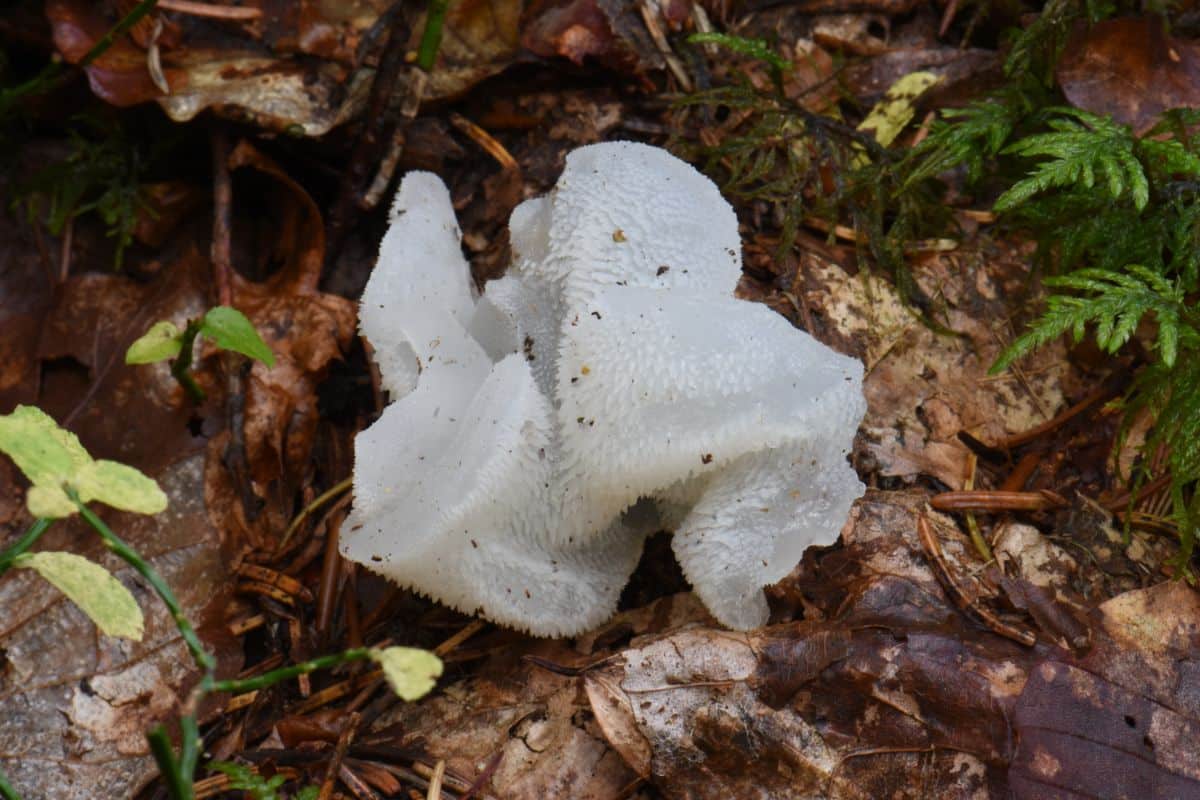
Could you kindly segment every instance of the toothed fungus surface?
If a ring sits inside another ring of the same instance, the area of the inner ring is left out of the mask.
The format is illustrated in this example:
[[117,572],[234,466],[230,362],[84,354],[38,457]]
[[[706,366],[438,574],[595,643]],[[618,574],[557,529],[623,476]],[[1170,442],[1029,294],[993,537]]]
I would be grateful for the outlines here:
[[709,179],[662,149],[618,141],[576,149],[552,193],[520,204],[510,218],[513,264],[476,299],[448,191],[436,176],[410,172],[399,189],[378,262],[362,298],[361,322],[394,403],[356,439],[355,508],[341,535],[344,556],[456,608],[541,635],[570,635],[597,625],[612,613],[650,531],[672,529],[675,554],[694,589],[720,622],[735,628],[754,628],[768,617],[762,587],[787,575],[809,545],[833,543],[862,486],[845,458],[865,409],[860,362],[825,347],[766,307],[732,296],[740,275],[740,244],[735,214]]

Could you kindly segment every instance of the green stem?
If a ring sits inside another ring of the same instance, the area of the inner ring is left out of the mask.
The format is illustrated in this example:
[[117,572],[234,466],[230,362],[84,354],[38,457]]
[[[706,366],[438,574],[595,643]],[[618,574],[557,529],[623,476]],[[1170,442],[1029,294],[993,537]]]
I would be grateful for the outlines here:
[[104,521],[82,503],[76,491],[68,486],[65,491],[77,507],[83,517],[100,535],[107,547],[130,565],[148,581],[170,612],[197,666],[206,674],[212,673],[216,665],[214,657],[206,651],[170,588],[162,578],[140,555],[114,534]]
[[194,776],[200,752],[199,744],[200,740],[198,723],[194,714],[187,714],[180,719],[181,733],[181,744],[179,762],[179,770],[183,779],[182,783],[184,788],[174,800],[193,800]]
[[2,770],[0,773],[0,797],[4,800],[21,800],[20,796],[8,781]]
[[417,66],[426,72],[431,72],[440,46],[445,18],[449,4],[449,0],[429,0],[425,27],[419,45],[417,61]]
[[146,734],[151,752],[159,769],[161,778],[168,792],[174,800],[184,800],[191,797],[192,789],[191,779],[185,780],[179,762],[176,758],[168,735],[164,726],[160,724]]
[[355,648],[286,667],[280,668],[256,677],[239,680],[216,681],[212,683],[211,690],[220,692],[241,693],[266,688],[284,680],[310,673],[317,670],[337,666],[344,663],[369,659],[372,653],[371,648]]
[[190,371],[192,366],[195,341],[201,330],[201,322],[192,319],[187,325],[180,338],[181,350],[178,356],[171,361],[171,374],[181,385],[194,403],[198,405],[204,402],[206,394],[196,383]]
[[[52,519],[38,518],[31,526],[21,539],[8,549],[0,553],[0,575],[11,567],[16,558],[28,550],[52,524]],[[0,785],[0,791],[4,787]]]

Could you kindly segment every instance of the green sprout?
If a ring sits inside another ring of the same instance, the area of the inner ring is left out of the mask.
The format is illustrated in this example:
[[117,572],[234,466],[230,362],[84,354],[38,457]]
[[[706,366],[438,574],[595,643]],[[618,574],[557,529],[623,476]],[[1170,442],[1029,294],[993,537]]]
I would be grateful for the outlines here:
[[191,373],[195,340],[200,334],[214,342],[218,348],[239,353],[273,367],[275,362],[274,354],[258,334],[253,325],[240,311],[228,306],[219,306],[209,310],[201,319],[189,321],[182,331],[171,321],[159,321],[129,347],[124,362],[131,365],[155,363],[171,359],[171,373],[197,405],[204,401],[205,393],[195,381]]

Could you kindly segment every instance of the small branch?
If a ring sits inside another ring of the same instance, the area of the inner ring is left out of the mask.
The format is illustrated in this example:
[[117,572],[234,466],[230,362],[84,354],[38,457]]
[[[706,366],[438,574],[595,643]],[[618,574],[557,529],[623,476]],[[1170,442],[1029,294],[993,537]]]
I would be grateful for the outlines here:
[[1063,497],[1049,490],[1042,490],[1031,492],[971,491],[953,491],[940,493],[930,499],[931,507],[941,511],[1039,511],[1065,507],[1069,504]]
[[212,130],[211,139],[214,203],[212,240],[210,253],[216,288],[218,305],[233,306],[232,281],[231,230],[232,226],[232,185],[228,161],[229,155],[228,138],[223,127],[219,125]]
[[74,489],[66,486],[66,492],[79,510],[83,518],[99,533],[105,544],[111,551],[131,566],[148,581],[170,612],[197,666],[205,673],[209,680],[216,665],[214,657],[205,650],[192,626],[170,588],[154,568],[147,563],[140,555],[114,534],[107,524],[83,503]]
[[312,501],[295,517],[289,525],[276,549],[277,552],[282,552],[290,539],[297,529],[309,515],[333,498],[352,487],[354,478],[350,477],[343,480],[327,490]]
[[237,694],[269,687],[276,683],[313,672],[320,669],[330,668],[345,663],[370,659],[372,651],[368,648],[357,648],[321,657],[297,664],[275,670],[253,678],[216,681],[211,684],[211,691],[226,692]]
[[10,568],[15,560],[32,546],[50,526],[54,520],[39,518],[34,522],[26,533],[11,547],[0,553],[0,575]]

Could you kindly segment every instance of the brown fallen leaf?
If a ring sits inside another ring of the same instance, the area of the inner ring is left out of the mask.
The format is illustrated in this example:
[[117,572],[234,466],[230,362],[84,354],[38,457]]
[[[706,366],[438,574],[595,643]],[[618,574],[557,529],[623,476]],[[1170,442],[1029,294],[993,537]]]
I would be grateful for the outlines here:
[[1082,661],[1048,660],[1033,669],[1015,709],[1013,723],[1019,744],[1009,775],[1015,798],[1049,798],[1200,797],[1200,769],[1194,756],[1200,729],[1200,698],[1195,690],[1200,669],[1200,594],[1182,582],[1171,582],[1117,596],[1101,606],[1102,636],[1093,652]]
[[[251,320],[277,358],[272,368],[258,361],[250,365],[239,395],[234,398],[239,427],[213,440],[209,446],[208,493],[215,524],[223,530],[239,531],[253,547],[273,542],[286,527],[299,488],[309,480],[314,468],[310,456],[319,418],[316,389],[334,359],[339,359],[354,333],[357,312],[351,300],[317,290],[325,247],[322,215],[311,197],[272,161],[243,141],[228,158],[231,168],[249,167],[263,173],[282,186],[277,214],[282,220],[273,259],[284,265],[264,282],[254,282],[234,274],[232,303]],[[238,474],[237,465],[244,464],[245,474]],[[207,360],[215,366],[216,356]]]
[[1075,107],[1102,115],[1111,115],[1117,122],[1131,126],[1136,134],[1142,134],[1154,124],[1161,113],[1171,108],[1200,106],[1200,43],[1170,35],[1161,20],[1152,16],[1102,21],[1074,34],[1065,47],[1057,68],[1057,80],[1068,101]]
[[[1099,607],[1095,647],[1080,657],[1045,640],[1023,648],[973,621],[950,601],[916,541],[916,518],[926,513],[953,578],[999,608],[1005,598],[982,576],[968,539],[944,518],[928,512],[923,493],[871,492],[860,502],[843,534],[844,547],[809,556],[793,579],[814,618],[740,634],[700,627],[642,639],[582,676],[593,711],[609,742],[637,772],[668,798],[753,798],[1002,797],[1192,797],[1200,771],[1192,758],[1200,705],[1192,678],[1200,667],[1200,595],[1181,582],[1123,594]],[[1026,560],[1009,562],[1013,582],[1066,585],[1070,563],[1026,552]],[[1043,595],[1035,618],[1053,607],[1052,619],[1062,620],[1060,601]]]
[[[403,23],[385,16],[391,3],[366,2],[349,4],[257,5],[263,13],[253,21],[226,22],[220,26],[180,25],[178,37],[160,38],[156,45],[167,93],[152,78],[147,42],[123,36],[85,69],[93,92],[107,102],[122,107],[156,100],[172,120],[186,123],[204,110],[271,131],[318,137],[363,113],[375,70],[367,58],[377,56],[378,30],[383,25],[406,24],[414,49],[423,29],[423,6],[405,6]],[[516,58],[520,4],[514,0],[476,0],[454,4],[448,14],[438,62],[425,94],[429,100],[455,96],[507,67]],[[57,47],[67,62],[77,64],[118,19],[105,14],[102,6],[82,0],[51,0],[45,7]]]
[[535,0],[525,11],[521,34],[521,44],[539,57],[564,57],[578,65],[591,58],[614,70],[635,74],[662,68],[665,64],[637,10],[637,3],[629,0]]
[[865,270],[853,277],[837,265],[808,252],[803,257],[795,294],[806,298],[811,308],[820,309],[827,326],[817,335],[840,351],[854,353],[866,362],[864,389],[869,409],[860,433],[868,461],[863,467],[877,466],[882,475],[912,479],[924,472],[953,488],[962,487],[967,476],[967,449],[957,436],[964,431],[985,442],[1032,428],[1051,417],[1078,388],[1061,344],[1046,346],[1015,369],[993,377],[987,371],[1013,335],[1007,323],[1026,276],[1027,266],[1017,258],[990,258],[981,269],[978,254],[950,253],[930,258],[914,272],[920,285],[938,304],[932,319],[955,334],[935,332],[903,304],[889,280]]
[[634,793],[640,779],[606,741],[590,711],[578,677],[561,674],[527,660],[531,657],[566,670],[586,670],[642,635],[712,622],[702,604],[691,593],[665,597],[645,607],[617,615],[611,622],[577,639],[573,647],[562,641],[535,640],[509,632],[495,633],[490,646],[482,639],[471,643],[487,650],[487,660],[473,667],[469,678],[443,686],[438,693],[418,703],[398,705],[378,720],[373,733],[361,735],[360,741],[421,752],[430,764],[445,758],[448,771],[473,781],[496,762],[495,770],[480,788],[480,796],[519,800],[567,797],[594,800],[642,796]]

